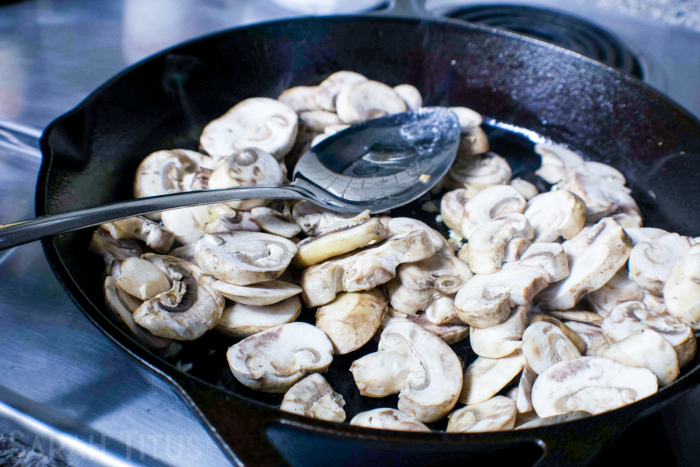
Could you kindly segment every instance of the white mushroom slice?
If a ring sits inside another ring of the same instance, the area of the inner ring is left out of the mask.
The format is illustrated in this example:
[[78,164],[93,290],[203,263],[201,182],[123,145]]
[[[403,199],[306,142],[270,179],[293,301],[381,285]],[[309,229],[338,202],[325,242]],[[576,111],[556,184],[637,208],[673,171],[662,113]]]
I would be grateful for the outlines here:
[[515,430],[535,428],[560,424],[566,422],[578,420],[589,417],[592,415],[585,411],[574,411],[569,413],[543,418],[539,418],[523,424],[516,426]]
[[534,410],[530,410],[532,411],[521,413],[519,412],[516,414],[515,427],[514,429],[519,429],[519,427],[531,422],[537,421],[541,419]]
[[540,417],[544,418],[571,412],[583,410],[594,415],[621,407],[656,393],[658,389],[657,377],[649,369],[629,367],[601,357],[583,357],[560,362],[550,367],[536,379],[532,391],[532,401],[534,409]]
[[615,340],[606,334],[600,327],[579,322],[567,321],[565,324],[573,331],[577,333],[582,340],[586,343],[586,355],[589,356],[595,355],[595,352],[600,348],[615,342]]
[[321,110],[321,108],[317,101],[318,86],[297,86],[283,91],[277,99],[279,101],[286,105],[298,113],[306,111],[317,110]]
[[293,322],[297,319],[301,311],[301,300],[297,295],[270,305],[248,305],[237,303],[224,309],[223,314],[216,327],[219,332],[235,338],[245,338],[273,327]]
[[302,112],[299,115],[300,120],[308,127],[312,130],[318,132],[324,132],[327,127],[332,126],[342,125],[342,122],[336,113],[324,110],[311,110]]
[[140,242],[132,239],[116,240],[103,229],[98,228],[94,232],[88,250],[92,253],[100,256],[108,267],[114,260],[123,260],[132,257],[140,257],[142,254],[152,252],[152,250],[144,245]]
[[165,228],[174,233],[176,240],[183,244],[190,244],[196,242],[205,232],[205,227],[211,218],[209,210],[211,206],[195,206],[193,207],[163,211],[161,214],[162,221]]
[[221,281],[216,281],[211,284],[212,288],[220,292],[223,296],[240,304],[261,306],[275,304],[301,293],[302,289],[297,285],[291,283],[278,280],[271,280],[256,284],[245,286],[240,286]]
[[222,116],[209,123],[204,129],[200,138],[201,145],[208,154],[217,159],[228,156],[239,150],[252,147],[260,149],[272,155],[278,161],[290,151],[294,143],[298,129],[298,118],[296,113],[292,108],[281,102],[273,99],[258,97],[244,100],[233,107]]
[[682,368],[694,358],[697,348],[697,342],[692,330],[686,325],[681,323],[675,318],[665,311],[660,312],[649,310],[644,303],[637,301],[631,301],[619,305],[613,309],[609,316],[605,318],[601,326],[602,330],[617,341],[621,341],[636,332],[646,329],[652,329],[669,342],[676,352],[679,366]]
[[407,110],[413,110],[418,109],[422,107],[422,97],[419,90],[416,87],[409,84],[403,84],[395,87],[393,89],[397,95],[399,95],[406,105]]
[[448,226],[448,228],[455,231],[461,235],[461,225],[464,214],[464,206],[469,201],[468,190],[463,188],[447,192],[442,198],[440,205],[440,210],[443,222]]
[[446,241],[440,233],[423,222],[415,219],[404,217],[397,218],[385,218],[381,219],[385,225],[388,236],[394,235],[405,234],[418,230],[426,231],[435,249],[436,254],[447,254],[454,257],[454,253],[450,247],[449,249],[451,254],[446,252],[444,247]]
[[566,278],[569,274],[569,268],[568,259],[562,246],[556,243],[544,243],[540,242],[532,245],[524,252],[520,258],[519,262],[526,265],[537,266],[544,270],[549,275],[548,282],[556,282]]
[[251,213],[255,221],[261,228],[267,232],[287,238],[295,237],[302,229],[297,224],[276,211],[266,207],[256,207],[251,210]]
[[142,302],[136,299],[122,290],[117,284],[116,280],[112,276],[107,276],[104,283],[104,287],[105,303],[108,309],[112,311],[122,324],[126,326],[137,338],[151,347],[156,348],[165,348],[172,342],[168,339],[157,337],[135,323],[133,317],[133,312],[136,311]]
[[522,339],[523,333],[527,325],[526,307],[520,306],[515,308],[508,319],[502,324],[483,329],[471,328],[470,337],[470,343],[473,351],[479,356],[494,359],[501,358],[511,354],[522,347]]
[[462,132],[467,132],[473,130],[481,125],[483,120],[481,115],[477,112],[469,108],[463,107],[450,107],[449,109],[457,115],[459,121],[460,127]]
[[640,243],[633,248],[629,258],[629,277],[641,288],[657,295],[662,295],[664,285],[669,275],[674,262],[679,258],[688,254],[691,246],[690,238],[673,233],[669,233],[648,242]]
[[[133,187],[134,197],[140,198],[187,191],[190,186],[183,181],[186,175],[194,174],[200,167],[211,168],[214,162],[212,158],[194,151],[179,149],[157,151],[144,158],[137,169]],[[160,215],[156,213],[147,216],[154,220],[160,220]]]
[[455,302],[459,318],[464,322],[478,328],[486,328],[503,323],[511,313],[512,305],[527,305],[531,302],[533,297],[547,286],[549,275],[542,267],[526,265],[519,262],[505,263],[501,270],[493,274],[483,275],[476,275],[463,286],[457,294]]
[[[667,309],[664,300],[663,296],[658,296],[645,291],[642,299],[641,300],[646,306],[649,310],[655,313],[667,313]],[[693,251],[691,247],[691,252]]]
[[425,432],[430,432],[431,430],[421,422],[414,417],[392,408],[379,408],[357,414],[351,421],[350,425],[379,429],[402,431]]
[[673,265],[666,281],[663,291],[664,300],[669,314],[696,331],[700,330],[700,254],[690,254],[676,260]]
[[[508,262],[519,261],[524,253],[532,244],[531,240],[524,238],[515,238],[507,242],[504,249],[503,258],[503,262]],[[568,267],[567,272],[568,274]]]
[[636,332],[616,343],[600,348],[595,352],[595,356],[604,357],[630,367],[647,368],[657,376],[659,385],[664,386],[675,380],[680,372],[677,355],[671,344],[656,332],[651,329],[645,329]]
[[152,263],[146,260],[134,257],[130,257],[121,262],[118,268],[112,268],[112,275],[121,289],[129,294],[142,300],[149,300],[158,295],[169,290],[171,285],[166,275],[157,267]]
[[534,173],[549,183],[554,184],[559,182],[567,177],[568,172],[584,164],[584,160],[578,155],[572,151],[561,146],[553,144],[540,143],[535,145],[534,151],[541,157],[541,167]]
[[237,285],[249,285],[278,278],[290,263],[297,250],[296,244],[287,239],[269,234],[250,232],[230,232],[232,233],[205,234],[197,243],[195,250],[195,256],[200,267],[219,280]]
[[236,211],[224,204],[209,207],[209,215],[210,221],[204,226],[204,232],[209,233],[232,232],[237,231],[260,232],[260,227],[256,222],[252,213],[244,211]]
[[320,107],[325,110],[332,111],[336,111],[336,98],[341,89],[347,84],[367,81],[367,78],[358,73],[350,71],[341,71],[334,73],[327,78],[318,86],[318,90],[316,96],[316,100]]
[[653,240],[662,236],[669,233],[666,231],[661,229],[648,227],[641,227],[639,228],[625,228],[626,232],[632,241],[632,245],[635,246],[640,243],[644,242],[648,243]]
[[369,397],[380,398],[399,393],[406,379],[412,371],[418,371],[419,361],[412,355],[402,351],[384,351],[371,353],[353,362],[350,369],[357,387],[361,395]]
[[369,220],[369,211],[365,211],[359,215],[355,215],[346,213],[339,213],[328,210],[314,204],[309,201],[303,200],[294,205],[292,212],[292,218],[302,229],[305,234],[309,236],[317,236],[329,230],[334,230],[338,224],[346,222],[351,222],[355,224]]
[[[249,147],[240,149],[231,155],[220,160],[217,164],[209,180],[209,189],[217,189],[244,186],[253,186],[257,185],[268,186],[280,185],[283,181],[283,174],[277,162],[270,154],[259,148]],[[266,204],[268,200],[236,200],[225,203],[232,208],[246,210]]]
[[457,257],[463,261],[468,264],[469,248],[468,242],[461,247],[458,251]]
[[452,166],[446,177],[458,186],[460,184],[465,187],[469,187],[478,190],[497,185],[506,185],[510,180],[512,173],[511,169],[507,161],[503,158],[495,153],[489,152],[467,164],[456,164]]
[[547,314],[539,314],[532,317],[529,322],[532,324],[539,322],[545,322],[553,325],[559,328],[559,329],[575,346],[581,355],[585,355],[587,350],[587,344],[576,332],[571,329],[564,323],[558,319]]
[[134,239],[143,241],[150,248],[159,253],[166,253],[171,247],[174,240],[174,234],[164,228],[160,225],[143,217],[139,216],[114,221],[100,225],[100,228],[104,229],[114,238],[118,240],[123,239]]
[[455,295],[438,298],[428,305],[425,310],[425,318],[433,324],[440,326],[448,324],[458,324],[462,323],[458,316],[455,304]]
[[345,402],[342,396],[334,391],[322,375],[314,373],[301,380],[292,386],[285,394],[280,406],[280,410],[322,420],[337,422],[342,422],[346,420],[346,415],[343,409]]
[[168,252],[167,255],[176,257],[196,264],[196,260],[194,254],[195,246],[194,242],[190,244],[186,244],[182,246],[173,249]]
[[532,386],[538,375],[526,364],[523,369],[517,389],[517,394],[515,400],[517,411],[520,413],[526,413],[532,411],[533,409],[531,397]]
[[[457,172],[469,166],[480,159],[478,156],[487,153],[490,148],[488,137],[482,128],[478,127],[473,128],[462,132],[455,161],[452,167]],[[457,185],[455,188],[464,186],[458,177],[451,180],[450,184]]]
[[611,217],[619,223],[624,229],[633,228],[642,228],[642,219],[640,213],[632,212],[631,214],[623,213],[613,214]]
[[566,190],[558,190],[540,194],[530,200],[524,213],[535,232],[534,242],[555,242],[561,237],[570,239],[580,232],[586,222],[586,205],[580,197]]
[[[410,372],[400,384],[398,409],[424,422],[432,422],[440,419],[452,410],[456,403],[462,387],[462,368],[459,359],[452,349],[439,338],[414,323],[398,321],[386,327],[382,333],[377,352],[380,357],[385,352],[397,352],[410,355]],[[359,389],[357,373],[352,372]]]
[[635,282],[628,278],[629,273],[626,268],[621,268],[612,278],[599,289],[588,294],[585,297],[587,302],[597,314],[604,318],[619,304],[630,301],[641,301],[644,297],[644,290],[639,287]]
[[338,117],[345,123],[353,124],[363,122],[370,119],[407,111],[407,107],[402,98],[390,87],[377,81],[367,80],[358,82],[345,84],[337,95],[335,104]]
[[585,162],[584,164],[571,171],[564,180],[552,189],[564,189],[572,192],[582,198],[586,206],[586,223],[594,223],[604,217],[620,212],[624,212],[630,215],[639,216],[639,209],[635,201],[630,195],[630,189],[625,186],[625,178],[619,171],[605,164],[594,162]]
[[475,195],[464,205],[464,216],[461,225],[461,230],[463,237],[468,238],[480,226],[493,219],[507,214],[516,213],[523,213],[526,207],[526,200],[519,192],[512,187],[507,185],[503,186],[498,185],[486,188]]
[[397,320],[401,320],[413,322],[438,337],[444,342],[449,345],[459,342],[469,336],[470,326],[462,324],[451,324],[435,325],[428,320],[425,314],[411,315],[406,315],[398,317],[401,313],[391,309],[390,312],[383,318],[381,327],[385,328]]
[[368,290],[387,282],[395,276],[397,266],[402,263],[419,261],[433,255],[435,250],[428,235],[423,231],[415,231],[408,234],[390,237],[380,244],[365,249],[358,253],[350,253],[313,266],[304,271],[301,278],[302,297],[306,305],[310,307],[323,305],[333,300],[337,293],[344,291],[353,292]]
[[459,398],[459,402],[469,405],[475,404],[486,401],[495,395],[502,389],[522,371],[526,363],[523,354],[519,349],[508,356],[497,359],[491,359],[483,357],[478,357],[466,370],[464,374],[464,381],[461,393]]
[[373,218],[367,221],[358,224],[341,227],[336,230],[329,230],[319,236],[306,238],[297,244],[298,250],[293,260],[293,266],[299,270],[319,263],[333,257],[347,253],[366,246],[372,245],[385,239],[387,235],[385,228],[378,218]]
[[503,262],[506,244],[514,238],[521,238],[532,239],[533,231],[527,219],[523,214],[514,213],[498,217],[478,227],[469,237],[469,267],[477,274],[490,274],[500,270]]
[[496,396],[488,400],[474,405],[470,405],[457,410],[449,415],[449,422],[445,432],[460,432],[464,433],[485,432],[490,432],[510,430],[514,428],[516,413],[516,409],[515,402],[510,398],[503,396]]
[[380,289],[374,289],[366,292],[346,293],[338,294],[333,301],[317,310],[316,315],[316,327],[324,331],[332,342],[335,354],[343,355],[358,349],[370,340],[379,328],[383,317],[387,309],[387,301]]
[[527,327],[522,338],[522,351],[528,364],[532,370],[538,374],[542,373],[548,368],[554,364],[562,361],[580,357],[581,353],[566,335],[555,325],[545,322],[537,322]]
[[604,317],[596,313],[583,310],[569,310],[567,311],[547,311],[548,314],[562,321],[573,321],[596,326],[601,326]]
[[249,337],[229,348],[227,352],[227,358],[231,371],[238,381],[250,388],[271,393],[284,393],[299,380],[312,373],[326,372],[333,358],[333,347],[325,333],[314,326],[306,323],[295,322],[271,328]]
[[397,269],[397,277],[404,286],[415,291],[431,289],[435,289],[444,295],[455,294],[473,275],[468,265],[463,261],[453,256],[440,256],[436,255],[429,258],[415,262],[400,265]]
[[224,298],[216,291],[211,288],[204,272],[197,265],[174,257],[147,254],[142,258],[151,262],[164,272],[172,284],[171,289],[146,301],[134,312],[133,317],[135,322],[157,336],[177,340],[194,340],[200,337],[207,331],[215,327],[221,317],[224,306]]
[[510,181],[509,185],[515,188],[526,200],[530,200],[535,197],[539,194],[537,187],[533,184],[527,181],[520,178],[515,178]]
[[584,295],[600,288],[611,279],[618,270],[625,264],[632,248],[629,238],[617,222],[609,218],[604,218],[592,227],[583,229],[579,234],[563,243],[569,262],[570,275],[565,279],[553,284],[538,296],[540,303],[547,308],[553,310],[565,310],[573,308]]

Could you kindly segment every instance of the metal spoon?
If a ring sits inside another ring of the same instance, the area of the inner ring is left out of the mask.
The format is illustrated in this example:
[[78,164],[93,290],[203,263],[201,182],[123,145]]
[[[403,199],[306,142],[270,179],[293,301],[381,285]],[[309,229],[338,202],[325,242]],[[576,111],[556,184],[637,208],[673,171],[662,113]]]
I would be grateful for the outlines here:
[[295,168],[292,184],[268,187],[256,186],[178,193],[119,202],[16,222],[0,228],[0,251],[43,238],[124,218],[183,207],[224,202],[236,199],[306,199],[331,210],[342,212],[360,212],[369,208],[372,212],[386,211],[411,202],[432,188],[448,170],[454,160],[459,143],[460,129],[457,116],[445,107],[429,107],[371,120],[332,135],[315,146],[302,156]]

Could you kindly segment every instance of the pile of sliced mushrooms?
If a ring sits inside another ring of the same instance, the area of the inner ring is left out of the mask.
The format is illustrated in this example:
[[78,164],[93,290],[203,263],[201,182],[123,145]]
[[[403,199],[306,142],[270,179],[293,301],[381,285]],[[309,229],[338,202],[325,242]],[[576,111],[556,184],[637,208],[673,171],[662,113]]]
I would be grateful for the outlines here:
[[[541,143],[534,146],[542,165],[534,174],[552,187],[541,194],[534,184],[513,176],[507,159],[492,152],[478,112],[455,106],[462,133],[457,159],[437,190],[448,190],[438,202],[423,205],[450,229],[448,239],[420,220],[402,217],[339,214],[304,201],[245,200],[176,210],[103,224],[95,231],[90,249],[106,261],[104,292],[107,305],[118,321],[146,346],[173,354],[176,341],[204,340],[211,331],[231,338],[226,356],[233,376],[245,386],[259,391],[284,394],[280,410],[334,422],[346,421],[345,400],[323,376],[337,355],[346,355],[370,344],[378,349],[355,360],[349,370],[360,394],[373,399],[398,394],[398,405],[356,414],[350,424],[391,430],[432,431],[425,425],[448,417],[447,432],[499,431],[548,425],[602,413],[645,398],[676,379],[697,352],[694,331],[700,330],[700,247],[693,238],[643,226],[640,211],[618,169],[586,159],[558,144]],[[318,85],[288,89],[277,98],[246,98],[203,129],[200,152],[182,149],[160,150],[143,159],[134,178],[135,197],[196,190],[285,183],[287,171],[310,146],[352,124],[422,106],[420,91],[407,83],[393,88],[348,70],[334,73]],[[476,360],[450,346],[467,338]],[[296,320],[302,312],[315,314],[315,325]]]

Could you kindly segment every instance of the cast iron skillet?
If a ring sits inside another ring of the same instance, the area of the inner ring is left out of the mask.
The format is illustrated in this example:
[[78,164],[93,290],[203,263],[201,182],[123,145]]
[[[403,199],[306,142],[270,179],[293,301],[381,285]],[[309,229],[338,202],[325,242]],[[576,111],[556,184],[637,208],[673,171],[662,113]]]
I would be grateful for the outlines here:
[[[110,80],[69,113],[56,120],[46,130],[40,143],[44,157],[37,188],[36,215],[43,215],[130,198],[134,173],[141,159],[154,150],[179,147],[195,149],[203,126],[243,99],[255,96],[275,97],[291,86],[317,83],[332,72],[348,69],[390,85],[412,83],[420,89],[427,105],[465,105],[496,121],[488,127],[494,150],[509,158],[516,176],[538,167],[526,130],[567,145],[594,160],[610,163],[624,173],[648,224],[687,235],[700,235],[700,218],[693,207],[700,191],[700,123],[670,100],[633,79],[579,55],[518,35],[448,20],[355,16],[299,19],[243,27],[188,42],[147,59]],[[43,240],[44,250],[57,277],[86,316],[119,346],[176,386],[229,457],[237,463],[252,465],[304,464],[309,465],[446,465],[462,458],[477,463],[505,461],[521,464],[575,465],[590,461],[633,420],[658,408],[699,381],[700,356],[687,367],[677,381],[641,402],[595,417],[551,427],[523,431],[475,434],[422,434],[372,430],[308,419],[276,410],[282,396],[248,390],[233,379],[225,361],[225,351],[234,341],[211,333],[184,348],[175,360],[195,363],[188,375],[175,369],[173,361],[160,358],[124,332],[105,315],[100,277],[103,265],[87,253],[91,230]],[[377,348],[372,342],[359,351],[335,359],[327,378],[349,403],[348,420],[358,411],[383,406],[396,407],[396,399],[361,399],[347,370],[353,360]],[[467,365],[475,358],[466,341],[453,347]],[[413,206],[393,215],[411,215],[430,221],[434,217]],[[306,310],[300,319],[313,322],[313,311]]]

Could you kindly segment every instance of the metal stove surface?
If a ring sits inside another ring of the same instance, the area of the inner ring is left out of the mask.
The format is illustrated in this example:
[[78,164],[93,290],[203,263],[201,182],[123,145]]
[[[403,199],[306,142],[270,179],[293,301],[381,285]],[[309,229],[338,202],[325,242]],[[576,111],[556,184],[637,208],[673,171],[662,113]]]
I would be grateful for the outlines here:
[[[38,242],[0,254],[0,389],[0,432],[11,433],[20,441],[72,465],[179,465],[224,466],[227,460],[174,390],[125,354],[98,331],[72,303],[50,271]],[[41,158],[30,135],[37,136],[48,123],[80,102],[90,91],[127,66],[166,47],[203,34],[235,26],[297,15],[260,0],[101,1],[93,0],[30,0],[0,6],[0,211],[0,224],[33,216],[34,185]],[[592,8],[549,1],[511,1],[507,4],[541,6],[579,16],[614,34],[639,55],[646,81],[700,117],[700,34]],[[693,465],[699,453],[690,434],[700,427],[700,390],[695,390],[658,413],[635,424],[605,453],[598,464],[611,465],[624,456],[627,461],[661,459],[667,464]],[[441,15],[466,2],[430,0],[427,8]]]

